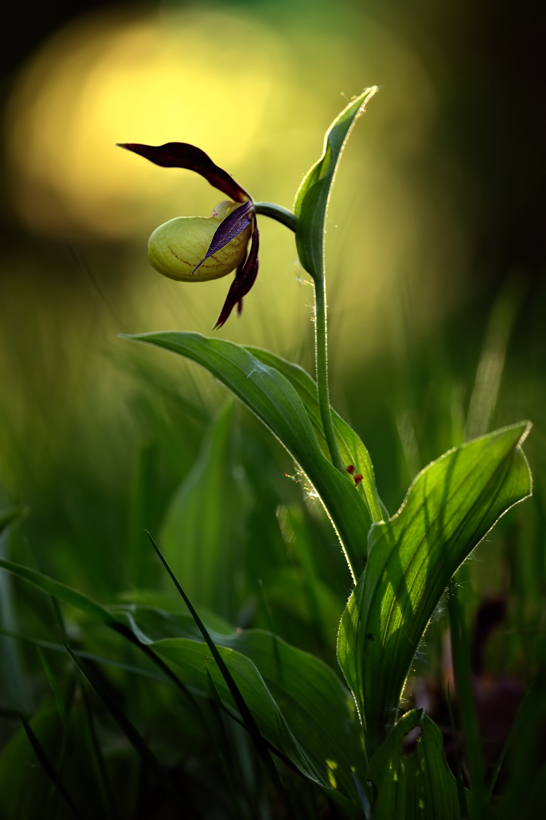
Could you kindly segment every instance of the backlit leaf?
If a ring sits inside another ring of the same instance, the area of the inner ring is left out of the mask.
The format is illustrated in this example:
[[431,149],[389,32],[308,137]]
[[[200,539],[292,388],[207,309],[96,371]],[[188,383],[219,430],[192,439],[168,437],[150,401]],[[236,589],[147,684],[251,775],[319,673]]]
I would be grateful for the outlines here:
[[[333,409],[332,412],[335,433],[341,458],[345,465],[354,465],[356,475],[360,474],[364,477],[358,487],[367,504],[371,520],[377,522],[387,518],[388,514],[378,496],[372,463],[367,449],[357,434]],[[291,384],[297,392],[309,416],[323,454],[331,461],[331,456],[324,432],[318,400],[316,383],[306,371],[298,365],[288,361],[267,350],[246,346],[246,349],[263,363],[277,369]]]
[[[443,742],[441,733],[432,720],[421,711],[414,710],[406,714],[398,721],[381,747],[377,750],[369,764],[366,776],[377,788],[377,796],[373,806],[373,820],[457,820],[461,817],[457,792],[457,784],[446,763],[443,752]],[[417,728],[422,731],[414,749],[403,749],[404,738],[410,731]]]
[[304,268],[316,279],[323,276],[325,218],[331,188],[342,152],[351,130],[357,118],[364,110],[366,104],[377,91],[377,86],[365,90],[346,107],[333,122],[326,134],[323,155],[306,175],[297,193],[294,208],[298,221],[296,233],[296,240],[299,258]]
[[282,373],[273,367],[262,362],[243,347],[224,340],[207,338],[195,333],[163,332],[126,337],[170,350],[191,359],[207,369],[247,405],[275,434],[313,484],[325,506],[338,533],[354,576],[358,575],[364,566],[366,553],[366,539],[371,520],[367,504],[356,488],[352,479],[338,471],[323,454],[308,414],[297,391]]
[[[244,700],[251,711],[263,736],[287,756],[306,777],[352,801],[357,800],[351,769],[363,772],[365,766],[354,706],[348,692],[332,670],[316,658],[292,647],[269,633],[251,630],[232,637],[213,635],[215,642]],[[202,642],[181,638],[157,641],[153,649],[165,660],[169,661],[187,684],[206,696],[209,692],[207,669],[224,704],[237,714],[233,699],[208,647]]]
[[503,513],[531,493],[531,478],[527,462],[520,446],[529,430],[529,423],[523,422],[480,438],[449,452],[423,470],[414,481],[399,512],[388,521],[375,525],[370,532],[368,565],[350,598],[341,623],[338,644],[338,660],[357,701],[365,732],[368,755],[378,747],[395,721],[401,693],[415,652],[428,623],[450,579],[460,565]]

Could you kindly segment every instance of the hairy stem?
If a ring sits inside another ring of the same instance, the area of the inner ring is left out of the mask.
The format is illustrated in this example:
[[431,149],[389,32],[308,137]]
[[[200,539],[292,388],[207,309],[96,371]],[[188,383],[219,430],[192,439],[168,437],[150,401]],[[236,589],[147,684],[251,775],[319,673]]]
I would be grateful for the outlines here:
[[[315,290],[315,333],[316,375],[318,398],[321,416],[327,443],[334,466],[343,473],[345,469],[339,451],[335,435],[329,398],[327,343],[327,311],[325,278],[322,270],[320,277],[313,275]],[[276,204],[265,202],[256,202],[254,206],[255,213],[265,215],[277,221],[296,232],[299,218],[292,212]]]
[[315,296],[315,342],[316,364],[316,376],[319,406],[324,430],[333,464],[344,473],[345,467],[341,459],[335,435],[329,398],[327,343],[327,310],[325,277],[314,278]]
[[283,224],[295,233],[297,228],[298,217],[291,211],[281,206],[267,202],[255,202],[254,207],[255,213],[267,216]]

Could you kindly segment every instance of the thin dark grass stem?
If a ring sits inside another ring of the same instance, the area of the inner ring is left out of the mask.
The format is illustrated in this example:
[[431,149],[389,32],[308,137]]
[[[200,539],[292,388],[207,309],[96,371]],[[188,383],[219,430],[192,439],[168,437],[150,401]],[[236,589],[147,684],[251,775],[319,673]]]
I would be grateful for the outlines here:
[[327,310],[325,277],[314,278],[315,298],[315,343],[316,365],[316,376],[319,405],[323,427],[333,465],[344,474],[346,472],[340,455],[334,428],[329,396],[328,360],[327,343]]
[[183,794],[171,780],[167,772],[151,750],[132,722],[120,707],[102,682],[97,676],[93,669],[76,656],[68,644],[64,645],[70,657],[118,725],[136,752],[163,787],[166,794],[170,795],[177,804],[186,811],[186,816],[195,818],[199,816],[195,808],[191,803],[187,795]]
[[26,718],[21,713],[20,718],[29,741],[37,758],[45,772],[53,784],[64,799],[75,817],[79,820],[82,816],[54,766]]
[[[212,654],[249,732],[254,742],[257,751],[264,765],[288,811],[288,816],[297,816],[281,780],[280,775],[271,757],[271,751],[239,689],[224,660],[201,619],[167,563],[151,534],[146,530],[148,538],[179,593],[182,597]],[[281,752],[276,751],[277,756],[285,761],[285,757]],[[290,767],[300,772],[290,761]]]
[[[211,708],[218,728],[218,732],[221,739],[221,748],[217,751],[233,802],[237,806],[238,816],[243,820],[248,817],[248,811],[243,802],[243,795],[247,802],[251,802],[246,788],[238,776],[232,761],[233,753],[222,715],[222,706],[221,699],[208,668],[207,669],[207,677],[211,694]],[[255,817],[257,808],[254,805],[253,809]]]
[[454,741],[454,750],[456,766],[456,776],[458,797],[462,820],[468,820],[468,811],[467,807],[463,776],[461,765],[459,752],[456,741],[456,728],[454,718],[450,688],[448,683],[446,691],[446,698],[452,734]]
[[95,727],[91,708],[87,691],[85,686],[80,686],[81,690],[86,720],[86,726],[92,761],[95,769],[105,811],[105,816],[113,820],[118,817],[118,813],[114,793],[110,781],[99,741],[97,735]]
[[449,587],[448,607],[450,626],[454,676],[463,732],[464,749],[470,777],[472,790],[476,801],[476,809],[478,813],[485,808],[486,796],[484,781],[484,770],[482,754],[480,733],[472,689],[472,680],[469,659],[469,645],[455,583],[452,578]]

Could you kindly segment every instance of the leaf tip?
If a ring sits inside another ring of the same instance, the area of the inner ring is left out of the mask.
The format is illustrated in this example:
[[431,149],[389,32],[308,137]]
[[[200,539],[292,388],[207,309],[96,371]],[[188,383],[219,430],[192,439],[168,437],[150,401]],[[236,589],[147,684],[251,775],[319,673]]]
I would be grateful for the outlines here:
[[533,427],[533,423],[529,420],[523,420],[520,424],[522,428],[522,432],[518,441],[518,446],[522,447],[521,446],[525,441],[529,435]]

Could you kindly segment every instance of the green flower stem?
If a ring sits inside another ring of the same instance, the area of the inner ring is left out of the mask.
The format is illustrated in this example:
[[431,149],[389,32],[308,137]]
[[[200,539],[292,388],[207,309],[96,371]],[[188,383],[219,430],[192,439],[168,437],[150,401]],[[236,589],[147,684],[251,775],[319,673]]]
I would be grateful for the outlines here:
[[325,435],[332,460],[334,466],[342,472],[346,471],[340,455],[335,435],[329,398],[328,371],[327,344],[327,310],[325,277],[314,277],[315,297],[315,338],[316,376],[319,406]]
[[255,213],[267,216],[283,224],[295,233],[297,228],[298,217],[291,211],[281,206],[267,202],[255,202],[254,207]]
[[[340,455],[335,435],[329,397],[327,349],[327,311],[325,278],[323,274],[319,276],[313,276],[315,291],[315,332],[316,376],[319,406],[325,434],[333,464],[342,472],[346,471]],[[255,213],[265,215],[278,221],[296,233],[298,222],[298,218],[295,214],[281,206],[266,202],[256,202],[254,206]]]

